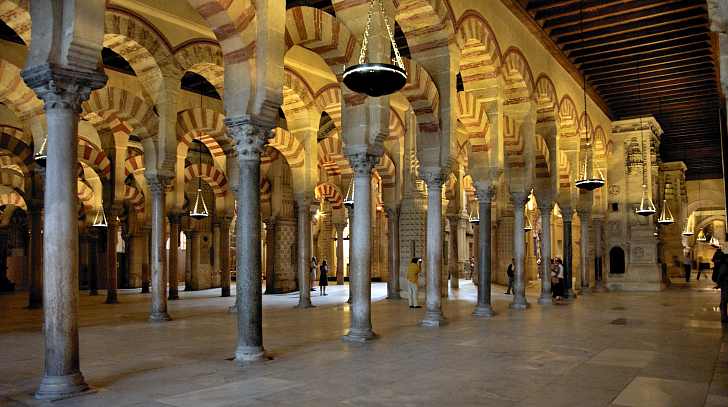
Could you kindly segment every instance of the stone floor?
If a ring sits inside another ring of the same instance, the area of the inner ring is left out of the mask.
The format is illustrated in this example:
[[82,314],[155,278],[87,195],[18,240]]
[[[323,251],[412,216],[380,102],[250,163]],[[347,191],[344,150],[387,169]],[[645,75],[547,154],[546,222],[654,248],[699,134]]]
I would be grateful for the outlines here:
[[[721,328],[715,306],[719,295],[705,284],[677,285],[662,293],[604,293],[581,296],[572,304],[546,307],[535,304],[536,286],[529,289],[531,308],[524,312],[510,311],[502,287],[494,287],[494,304],[499,315],[487,321],[470,317],[476,292],[470,282],[463,280],[444,307],[450,324],[434,330],[417,326],[424,310],[410,310],[404,301],[385,300],[386,286],[374,283],[372,320],[380,339],[364,345],[347,344],[339,340],[348,325],[347,287],[331,286],[329,297],[312,296],[317,309],[295,310],[296,295],[264,296],[264,343],[273,360],[241,368],[231,361],[236,336],[235,317],[226,311],[233,299],[217,297],[219,290],[182,293],[182,300],[170,302],[171,323],[148,324],[148,295],[122,291],[120,305],[103,305],[104,296],[81,295],[81,366],[87,380],[96,389],[96,393],[51,404],[55,406],[133,406],[156,407],[185,406],[553,406],[728,406],[728,332]],[[25,294],[0,295],[0,406],[44,405],[31,398],[40,377],[43,351],[40,327],[41,312],[24,310]]]

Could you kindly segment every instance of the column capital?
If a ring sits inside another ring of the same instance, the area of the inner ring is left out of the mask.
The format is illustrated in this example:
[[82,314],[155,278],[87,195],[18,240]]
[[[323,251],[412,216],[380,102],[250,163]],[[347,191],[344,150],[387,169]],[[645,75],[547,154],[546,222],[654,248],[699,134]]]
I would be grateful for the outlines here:
[[347,225],[347,223],[333,223],[334,226],[338,233],[339,232],[343,232],[343,231]]
[[552,200],[544,200],[540,202],[538,202],[539,209],[540,209],[542,213],[546,212],[550,214],[553,210],[555,206],[555,202]]
[[174,180],[172,176],[150,173],[145,173],[145,178],[147,182],[149,190],[154,194],[160,194],[166,191],[167,186]]
[[349,162],[353,172],[354,177],[366,176],[370,176],[373,169],[380,159],[380,156],[375,155],[364,152],[359,152],[357,153],[347,154],[346,157]]
[[247,161],[259,162],[268,140],[274,136],[273,126],[267,123],[264,123],[251,117],[234,117],[232,118],[226,118],[224,121],[235,144],[235,148],[237,153],[237,158],[239,162],[249,162]]
[[578,208],[576,209],[577,215],[581,218],[586,218],[590,217],[591,213],[591,209],[589,208]]
[[445,181],[447,177],[447,175],[443,169],[439,167],[428,167],[420,169],[420,176],[426,183],[428,188],[441,188]]
[[572,222],[573,210],[572,208],[568,207],[563,207],[561,208],[562,218],[564,222]]
[[480,202],[491,202],[495,197],[497,189],[496,186],[489,182],[487,183],[479,182],[475,182],[476,196]]
[[519,191],[517,192],[511,192],[510,194],[513,201],[514,207],[520,208],[520,210],[523,210],[523,208],[528,199],[528,195],[530,195],[526,192]]
[[103,87],[107,80],[107,76],[100,70],[73,69],[49,63],[24,69],[21,73],[22,78],[28,86],[34,90],[38,97],[44,101],[46,111],[54,109],[71,109],[79,114],[81,110],[81,103],[89,98],[91,91]]

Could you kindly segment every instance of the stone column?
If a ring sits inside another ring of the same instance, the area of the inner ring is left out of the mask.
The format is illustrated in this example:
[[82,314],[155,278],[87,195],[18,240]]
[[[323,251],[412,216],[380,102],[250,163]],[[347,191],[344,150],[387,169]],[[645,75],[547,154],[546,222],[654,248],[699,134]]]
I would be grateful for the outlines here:
[[371,230],[372,213],[371,190],[371,172],[380,157],[364,153],[346,155],[353,171],[354,204],[353,211],[353,229],[360,232],[356,234],[350,234],[350,263],[351,317],[349,332],[342,338],[347,341],[361,342],[373,339],[377,336],[372,330],[371,317]]
[[459,214],[456,215],[448,216],[449,228],[450,231],[448,235],[448,267],[448,273],[450,276],[450,287],[454,289],[459,289],[459,278],[458,247],[458,232]]
[[216,218],[212,225],[212,248],[211,269],[212,273],[211,278],[211,287],[216,287],[216,281],[220,272],[219,270],[220,266],[220,221]]
[[89,389],[80,370],[79,355],[78,316],[79,281],[78,272],[78,218],[77,173],[78,123],[81,104],[89,95],[91,90],[103,86],[107,78],[102,72],[72,70],[55,65],[45,64],[25,69],[21,72],[24,80],[44,102],[48,132],[47,145],[46,178],[44,197],[43,271],[44,337],[45,350],[44,374],[35,397],[39,399],[58,399],[72,396]]
[[236,224],[236,254],[237,267],[236,294],[238,329],[238,339],[235,354],[236,361],[240,363],[264,360],[262,325],[262,288],[261,263],[260,196],[259,182],[260,174],[260,156],[268,139],[273,136],[272,127],[255,122],[249,118],[244,118],[227,118],[225,122],[235,142],[239,171],[239,180],[237,193],[238,213]]
[[348,266],[349,268],[348,272],[349,276],[349,284],[348,288],[349,294],[347,301],[348,304],[352,304],[352,274],[353,252],[352,254],[353,246],[352,241],[353,237],[354,217],[354,206],[347,207],[347,211],[349,222],[349,235],[350,239],[349,244],[350,244],[349,257],[349,262]]
[[603,261],[603,241],[602,243],[603,225],[604,222],[602,218],[596,218],[592,220],[594,229],[595,243],[595,282],[594,291],[599,292],[604,292],[608,291],[605,282],[602,263]]
[[91,242],[90,243],[91,247],[91,251],[89,255],[90,270],[89,275],[89,296],[98,296],[98,271],[100,267],[99,254],[100,249],[98,239],[98,233],[93,233]]
[[401,299],[400,295],[399,272],[400,263],[399,238],[399,207],[387,208],[386,211],[388,222],[389,236],[388,236],[389,258],[389,279],[387,285],[388,299],[397,300]]
[[491,213],[491,203],[495,193],[495,189],[492,185],[483,187],[477,187],[476,191],[478,197],[480,221],[474,228],[476,236],[475,241],[477,246],[478,258],[478,277],[479,281],[476,306],[473,312],[474,316],[487,318],[496,315],[491,305]]
[[334,225],[336,229],[337,236],[336,251],[336,275],[337,285],[344,285],[344,242],[343,235],[346,224],[344,223],[338,223]]
[[169,181],[169,177],[151,175],[146,175],[148,185],[152,200],[151,207],[151,223],[152,229],[151,233],[150,254],[151,278],[151,295],[152,299],[150,321],[155,322],[159,322],[171,320],[170,316],[167,311],[167,297],[166,293],[167,285],[167,280],[165,271],[163,265],[163,257],[165,250],[164,216],[165,208],[165,187]]
[[266,290],[264,294],[277,294],[275,278],[275,269],[276,225],[276,217],[271,217],[264,221],[265,225],[265,240],[266,244],[265,261],[265,280]]
[[441,301],[442,239],[443,234],[442,217],[442,186],[445,178],[440,169],[424,170],[421,174],[427,186],[428,197],[426,241],[426,279],[427,283],[426,290],[426,314],[420,325],[432,327],[444,325],[446,320],[442,312]]
[[191,274],[192,265],[191,248],[192,243],[190,235],[192,229],[187,229],[183,232],[185,232],[186,241],[185,258],[185,273],[184,277],[185,281],[185,286],[184,291],[192,291]]
[[106,231],[107,235],[106,252],[107,276],[107,281],[106,285],[107,293],[107,297],[105,303],[110,304],[114,304],[118,303],[117,289],[118,287],[118,266],[116,248],[117,248],[120,223],[118,216],[121,208],[109,207],[107,211],[108,216],[107,221],[108,226]]
[[169,237],[170,247],[168,257],[169,292],[168,297],[169,300],[175,300],[179,299],[178,288],[178,257],[180,241],[180,233],[181,215],[177,213],[173,213],[168,215],[169,222],[170,238]]
[[311,202],[310,197],[298,197],[296,200],[298,228],[297,232],[298,246],[297,252],[298,258],[299,301],[297,308],[308,308],[313,307],[311,300],[310,272],[311,260],[311,213],[310,208]]
[[[42,308],[43,304],[42,269],[42,239],[41,226],[42,218],[41,214],[42,208],[42,202],[35,200],[31,200],[31,205],[29,205],[30,241],[29,256],[30,254],[30,275],[29,296],[28,309],[37,309]],[[93,271],[90,272],[90,294],[95,287],[91,283],[91,276],[94,276]]]
[[545,201],[540,203],[541,223],[541,246],[542,260],[541,293],[537,303],[544,305],[548,305],[552,304],[551,285],[551,269],[550,271],[552,253],[551,242],[551,217],[553,210],[555,204],[551,201]]
[[230,226],[231,218],[225,217],[221,219],[220,228],[220,256],[219,254],[221,273],[221,297],[230,297],[231,291],[230,256]]
[[524,229],[524,208],[528,198],[528,192],[511,192],[511,197],[513,202],[514,218],[514,232],[513,230],[515,269],[513,302],[509,305],[511,309],[523,310],[529,307],[525,294],[525,252]]
[[581,257],[580,266],[581,279],[580,292],[582,295],[587,294],[590,290],[590,280],[589,271],[590,263],[589,259],[590,237],[590,232],[591,210],[583,209],[577,212],[580,219],[581,232],[580,243],[580,253]]
[[575,294],[572,287],[572,212],[572,208],[562,208],[563,233],[563,237],[564,273],[565,292],[564,293],[566,298],[575,298]]
[[200,232],[196,230],[193,230],[188,233],[190,245],[189,245],[191,256],[191,275],[190,280],[191,290],[195,291],[200,289],[199,272],[200,274]]
[[151,249],[151,227],[145,226],[142,230],[143,237],[144,241],[144,261],[142,262],[141,277],[141,293],[150,293],[150,282],[151,278],[150,273]]

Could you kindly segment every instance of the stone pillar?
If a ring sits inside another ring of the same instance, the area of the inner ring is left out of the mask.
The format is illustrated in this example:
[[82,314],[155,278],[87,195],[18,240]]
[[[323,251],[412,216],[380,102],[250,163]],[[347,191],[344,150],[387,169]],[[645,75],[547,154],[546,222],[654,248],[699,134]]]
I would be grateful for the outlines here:
[[347,158],[353,170],[354,205],[353,210],[353,229],[360,232],[356,234],[350,234],[350,263],[350,281],[351,316],[349,332],[342,338],[347,341],[361,342],[373,339],[377,336],[372,330],[371,317],[371,229],[372,213],[371,190],[371,172],[379,157],[365,153],[349,154]]
[[399,260],[399,207],[387,208],[386,211],[388,222],[388,226],[389,234],[388,238],[389,256],[389,278],[387,284],[388,299],[397,300],[401,299],[400,295],[399,272]]
[[457,290],[459,287],[458,252],[457,231],[459,219],[459,214],[448,216],[449,232],[447,236],[448,238],[448,260],[447,265],[450,278],[450,287]]
[[196,230],[191,230],[188,234],[190,245],[188,246],[191,254],[190,256],[191,260],[191,275],[190,282],[191,290],[194,291],[200,290],[200,280],[199,276],[200,272],[200,232]]
[[354,217],[354,207],[351,206],[347,208],[349,227],[350,246],[349,255],[349,261],[348,268],[349,284],[348,288],[349,294],[347,301],[348,305],[352,303],[352,264],[353,260],[352,247],[353,249],[352,241],[353,237]]
[[164,231],[165,203],[165,187],[169,181],[169,177],[155,176],[150,174],[146,176],[152,201],[151,206],[151,224],[152,228],[151,233],[150,253],[151,279],[151,295],[152,299],[150,321],[155,322],[167,321],[171,319],[167,311],[167,280],[165,270],[163,266],[163,256],[165,252],[165,235]]
[[572,287],[572,264],[573,266],[572,257],[572,208],[562,208],[563,234],[564,276],[565,291],[564,293],[566,298],[575,298],[575,294]]
[[[41,214],[42,208],[42,202],[35,201],[31,201],[31,205],[29,205],[30,241],[29,255],[30,257],[30,275],[29,296],[28,309],[37,309],[42,308],[43,304],[42,269],[42,239],[41,226],[42,218]],[[91,270],[90,277],[90,294],[95,287],[91,283],[91,277],[95,274]]]
[[338,223],[334,225],[336,229],[337,236],[336,251],[336,277],[337,285],[344,285],[344,237],[343,235],[346,224],[344,223]]
[[186,228],[185,233],[186,240],[185,259],[185,276],[184,274],[185,282],[185,286],[184,291],[192,291],[191,275],[192,265],[191,246],[192,242],[190,236],[191,230]]
[[118,303],[117,289],[118,287],[118,266],[116,248],[117,248],[120,223],[118,216],[121,208],[109,207],[107,211],[108,214],[107,221],[108,226],[106,231],[107,235],[106,252],[107,276],[107,281],[106,285],[107,293],[107,297],[105,303],[110,304],[114,304]]
[[590,237],[589,228],[590,230],[591,211],[584,209],[577,212],[580,219],[580,253],[581,257],[580,262],[580,270],[581,278],[580,293],[583,295],[590,291],[590,283],[589,268],[591,263],[589,259]]
[[220,252],[219,259],[220,257],[221,280],[221,297],[230,297],[231,291],[230,256],[230,225],[231,219],[227,217],[221,219],[220,228],[220,246],[219,248]]
[[150,272],[151,250],[151,227],[145,226],[142,230],[144,242],[143,247],[145,248],[141,270],[141,293],[150,293],[150,285],[151,279]]
[[296,308],[308,308],[313,307],[311,300],[310,272],[311,260],[311,237],[311,213],[310,209],[311,201],[309,197],[298,197],[296,200],[298,229],[297,231],[298,247],[297,251],[298,257],[299,302]]
[[259,181],[260,177],[260,156],[268,139],[272,137],[271,126],[263,125],[246,118],[227,118],[225,122],[235,142],[237,153],[239,182],[237,191],[238,215],[236,223],[236,254],[237,267],[236,294],[238,329],[238,339],[234,358],[239,363],[259,361],[264,359],[262,327],[262,287],[261,264],[260,197]]
[[603,242],[602,238],[603,230],[603,224],[604,222],[602,218],[596,218],[592,220],[594,230],[595,244],[595,281],[594,292],[604,292],[608,291],[605,282],[603,271]]
[[276,229],[276,217],[271,217],[265,221],[265,235],[266,247],[265,272],[266,290],[264,294],[273,294],[277,293],[275,281],[275,263]]
[[180,242],[180,233],[181,215],[176,213],[168,214],[170,235],[169,242],[168,266],[169,284],[169,289],[168,300],[175,300],[179,299],[178,288],[178,257]]
[[511,197],[513,202],[514,218],[513,238],[515,266],[514,289],[513,301],[510,305],[511,309],[523,310],[529,307],[525,294],[525,252],[524,229],[524,208],[528,198],[528,192],[511,192]]
[[89,274],[89,296],[98,296],[98,271],[100,267],[99,253],[101,248],[100,249],[98,239],[98,235],[99,234],[95,233],[92,235],[92,239],[90,243],[91,247],[91,251],[89,254],[90,271]]
[[220,221],[216,219],[212,225],[212,246],[211,273],[212,271],[211,280],[211,287],[216,287],[218,279],[220,275]]
[[445,178],[440,169],[422,171],[421,175],[427,185],[428,196],[426,242],[426,314],[420,325],[434,327],[444,325],[446,320],[442,312],[441,301],[442,242],[443,231],[442,222],[442,186]]
[[475,241],[477,246],[478,270],[478,280],[479,280],[476,306],[473,312],[474,316],[487,318],[496,315],[491,305],[491,227],[491,203],[495,193],[495,189],[492,185],[476,187],[478,199],[480,222],[473,228],[476,235]]
[[541,292],[537,303],[543,305],[548,305],[552,304],[551,285],[551,261],[552,256],[551,239],[551,218],[554,206],[553,201],[545,201],[540,203],[539,209],[541,214],[541,257],[542,261]]
[[77,173],[78,123],[81,104],[89,95],[91,90],[103,86],[107,78],[102,72],[74,70],[50,64],[43,64],[22,70],[22,78],[44,103],[48,132],[47,145],[46,178],[44,197],[43,271],[44,339],[45,349],[44,374],[35,397],[39,399],[58,399],[72,396],[89,389],[80,370],[79,355],[78,316],[79,281],[78,272],[78,218]]

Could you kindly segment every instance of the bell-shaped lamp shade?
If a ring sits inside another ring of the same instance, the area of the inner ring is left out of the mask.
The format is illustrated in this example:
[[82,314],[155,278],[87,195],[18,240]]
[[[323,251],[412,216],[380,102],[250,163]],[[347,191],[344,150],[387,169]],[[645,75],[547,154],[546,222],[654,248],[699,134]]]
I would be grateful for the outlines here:
[[479,205],[477,201],[475,201],[472,206],[472,208],[469,215],[469,222],[473,224],[479,224],[480,220],[479,211]]
[[588,162],[585,158],[584,165],[583,177],[575,182],[575,186],[580,189],[587,191],[592,191],[602,187],[606,184],[600,170],[598,173],[599,175],[595,177],[593,174],[589,174],[588,169]]
[[204,197],[200,188],[198,187],[194,206],[190,213],[190,217],[197,220],[207,218],[209,215],[208,209],[204,200]]
[[700,242],[706,242],[707,239],[703,230],[701,229],[698,234],[696,240]]
[[656,214],[656,209],[654,204],[648,194],[647,185],[643,184],[642,188],[643,188],[640,206],[636,211],[637,214],[643,216],[650,216]]
[[103,206],[100,206],[94,218],[94,220],[92,226],[95,227],[102,228],[106,228],[108,225],[104,210],[103,211]]
[[343,201],[343,205],[348,209],[352,209],[354,205],[353,186],[353,176],[350,182],[348,189]]
[[657,223],[663,225],[669,225],[674,223],[674,218],[671,212],[667,203],[666,199],[663,199],[663,203],[660,216],[659,217]]
[[44,167],[46,166],[47,152],[47,134],[43,141],[40,148],[36,154],[34,156],[34,160],[39,166]]
[[692,217],[690,216],[689,215],[685,222],[685,225],[682,232],[682,235],[687,237],[695,235],[694,234],[694,228],[692,222]]

